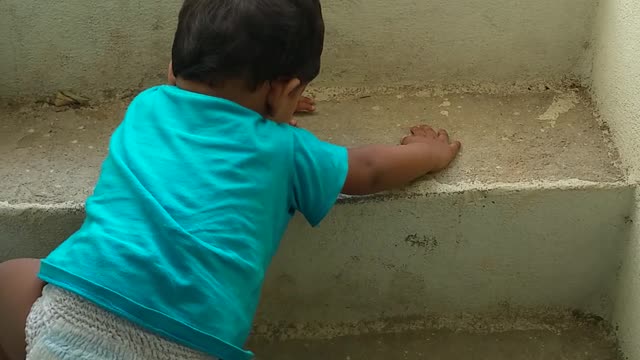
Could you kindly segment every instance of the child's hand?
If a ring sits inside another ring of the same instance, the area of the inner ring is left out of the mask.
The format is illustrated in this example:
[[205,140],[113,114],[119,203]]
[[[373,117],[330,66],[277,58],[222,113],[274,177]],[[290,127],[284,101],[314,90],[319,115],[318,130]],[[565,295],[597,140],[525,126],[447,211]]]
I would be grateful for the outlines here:
[[445,130],[436,131],[430,127],[424,125],[411,128],[412,135],[403,138],[400,145],[391,146],[383,145],[372,145],[349,149],[349,165],[348,174],[342,192],[351,195],[366,195],[403,186],[429,173],[439,171],[447,167],[457,155],[461,147],[460,142],[456,141],[450,142],[449,136]]
[[[314,112],[316,109],[314,100],[310,98],[302,95],[298,101],[297,107],[295,112],[298,113],[307,113]],[[292,126],[297,127],[298,123],[296,119],[293,119],[288,123]]]
[[316,108],[315,106],[315,102],[314,100],[310,98],[305,96],[301,96],[298,102],[296,110],[297,113],[314,112]]
[[461,143],[458,141],[451,142],[447,130],[441,129],[436,132],[434,129],[426,125],[421,125],[411,128],[411,135],[404,137],[401,142],[402,145],[407,145],[417,143],[423,143],[427,145],[432,159],[431,159],[433,167],[430,172],[436,172],[445,169],[456,157],[461,147]]

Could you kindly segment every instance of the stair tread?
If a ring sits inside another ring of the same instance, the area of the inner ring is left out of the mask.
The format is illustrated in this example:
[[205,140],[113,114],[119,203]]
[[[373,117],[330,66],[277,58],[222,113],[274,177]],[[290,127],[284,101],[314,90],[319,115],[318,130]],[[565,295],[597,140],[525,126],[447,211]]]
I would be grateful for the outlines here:
[[[607,133],[599,124],[589,97],[581,90],[549,91],[512,94],[455,94],[427,96],[417,92],[403,92],[344,97],[334,96],[319,103],[317,114],[299,116],[300,124],[322,138],[342,145],[353,146],[370,143],[397,143],[411,125],[423,123],[448,129],[454,138],[462,140],[464,148],[460,157],[449,170],[416,184],[413,189],[436,183],[455,186],[473,183],[486,184],[573,180],[603,183],[619,182],[624,179],[623,172],[617,165],[617,152],[610,144]],[[0,156],[3,160],[0,169],[0,202],[49,204],[68,202],[81,203],[91,191],[107,148],[110,134],[120,121],[130,99],[111,99],[89,107],[74,109],[62,109],[39,103],[5,106],[0,113]],[[334,89],[313,89],[320,98]]]
[[500,333],[474,334],[437,330],[418,331],[395,334],[373,334],[341,337],[327,340],[292,340],[271,343],[265,342],[255,342],[250,345],[260,360],[274,359],[282,360],[295,359],[319,360],[323,359],[370,360],[403,359],[408,360],[431,359],[481,359],[504,360],[559,359],[591,360],[589,359],[614,360],[619,358],[615,342],[609,339],[603,331],[586,328],[577,328],[556,332],[547,330],[531,331],[511,331]]
[[283,360],[304,358],[310,360],[322,359],[369,360],[403,359],[407,360],[430,359],[483,359],[502,360],[561,359],[589,360],[593,359],[612,360],[619,358],[615,341],[603,331],[596,327],[584,326],[557,331],[549,330],[518,330],[483,334],[444,330],[427,330],[385,334],[368,334],[338,337],[330,339],[306,339],[269,342],[254,339],[248,346],[256,353],[258,359],[266,360],[273,359]]

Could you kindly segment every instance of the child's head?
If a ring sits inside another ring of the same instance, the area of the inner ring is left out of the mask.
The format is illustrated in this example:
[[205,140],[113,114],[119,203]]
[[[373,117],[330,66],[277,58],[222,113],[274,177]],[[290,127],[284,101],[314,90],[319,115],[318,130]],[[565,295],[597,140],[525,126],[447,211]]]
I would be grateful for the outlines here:
[[176,78],[203,84],[213,88],[221,87],[230,82],[241,83],[246,91],[253,94],[260,93],[266,98],[264,111],[279,121],[288,121],[296,106],[290,102],[297,101],[305,86],[318,75],[320,68],[320,59],[323,48],[324,26],[319,0],[185,0],[180,15],[172,51],[172,66]]

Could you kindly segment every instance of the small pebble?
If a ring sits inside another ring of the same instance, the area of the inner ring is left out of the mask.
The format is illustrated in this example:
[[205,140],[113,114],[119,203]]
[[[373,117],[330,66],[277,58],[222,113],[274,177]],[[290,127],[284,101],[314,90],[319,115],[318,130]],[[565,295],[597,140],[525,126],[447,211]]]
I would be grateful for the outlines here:
[[78,142],[78,140],[74,140],[70,142],[73,144],[77,144]]
[[28,133],[34,133],[35,131],[35,129],[30,129],[29,128]]
[[441,115],[449,117],[447,116],[449,116],[449,112],[448,111],[444,111],[444,110],[440,112]]
[[377,111],[381,110],[381,107],[379,106],[375,106],[371,108],[373,109],[371,110]]

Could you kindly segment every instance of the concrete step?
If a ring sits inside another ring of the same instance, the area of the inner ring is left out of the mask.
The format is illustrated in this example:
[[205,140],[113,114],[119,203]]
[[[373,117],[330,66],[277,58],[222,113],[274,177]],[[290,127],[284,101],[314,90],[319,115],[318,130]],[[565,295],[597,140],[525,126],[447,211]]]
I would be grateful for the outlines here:
[[[607,325],[615,302],[616,276],[628,238],[634,192],[617,163],[617,154],[584,89],[545,87],[513,92],[443,92],[420,88],[389,88],[367,89],[318,88],[310,90],[320,101],[318,114],[301,117],[301,125],[327,140],[351,146],[367,143],[397,143],[410,126],[422,122],[449,129],[453,137],[463,140],[464,150],[451,169],[404,189],[368,197],[344,197],[319,229],[310,230],[300,218],[293,222],[269,271],[255,329],[256,346],[270,355],[281,350],[293,355],[307,343],[312,350],[328,346],[336,353],[376,360],[376,342],[389,343],[379,350],[383,355],[402,347],[440,352],[426,343],[417,348],[410,344],[434,328],[442,341],[449,344],[500,341],[523,347],[548,344],[569,352],[601,346],[580,335],[551,335],[568,328],[594,335],[580,320],[585,313]],[[115,98],[78,109],[62,109],[39,103],[6,106],[0,113],[0,202],[0,258],[44,255],[78,227],[83,217],[83,201],[91,191],[112,130],[118,124],[129,99]],[[399,324],[392,334],[407,334],[406,342],[367,334],[382,334],[393,324]],[[366,345],[367,352],[346,354],[355,344]],[[543,340],[528,342],[527,336],[541,335]],[[461,336],[446,331],[463,330],[470,334]],[[417,336],[412,319],[420,319]]]
[[327,339],[301,339],[277,341],[254,339],[249,346],[257,355],[259,360],[292,360],[296,359],[321,360],[329,359],[342,360],[386,360],[391,359],[414,360],[487,359],[496,360],[566,360],[612,360],[619,359],[614,339],[599,327],[592,324],[583,325],[558,331],[545,329],[539,330],[515,330],[502,332],[484,333],[426,329],[386,334],[377,333],[361,335],[343,336]]
[[[380,86],[392,84],[459,83],[495,81],[500,82],[542,80],[558,80],[565,77],[580,79],[589,78],[592,56],[591,36],[598,0],[547,0],[527,1],[495,0],[490,1],[442,0],[421,1],[403,0],[392,2],[381,0],[346,1],[340,0],[324,0],[323,4],[326,26],[323,72],[319,80],[326,86]],[[0,3],[0,47],[0,68],[8,70],[0,91],[0,99],[26,95],[48,95],[60,89],[67,89],[79,92],[97,92],[107,89],[139,88],[163,81],[170,54],[180,1],[159,3],[149,0],[134,2],[107,3],[95,0],[59,3],[7,0]],[[70,34],[85,34],[70,41]]]
[[[412,125],[425,123],[449,129],[453,137],[463,141],[464,147],[461,156],[451,169],[399,193],[423,192],[438,185],[468,185],[475,189],[489,184],[546,181],[580,181],[596,183],[615,183],[623,181],[623,174],[616,165],[617,153],[610,143],[604,127],[599,124],[588,96],[580,89],[547,90],[540,92],[536,89],[513,94],[440,94],[421,89],[332,89],[311,89],[311,94],[322,100],[317,114],[302,117],[301,125],[326,140],[349,146],[370,143],[397,143]],[[110,134],[120,121],[130,98],[101,101],[89,107],[77,109],[56,108],[45,103],[4,106],[0,115],[0,154],[3,158],[0,174],[0,200],[15,204],[39,204],[82,203],[90,193],[102,160],[106,153]]]

